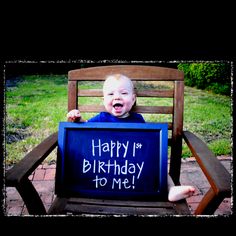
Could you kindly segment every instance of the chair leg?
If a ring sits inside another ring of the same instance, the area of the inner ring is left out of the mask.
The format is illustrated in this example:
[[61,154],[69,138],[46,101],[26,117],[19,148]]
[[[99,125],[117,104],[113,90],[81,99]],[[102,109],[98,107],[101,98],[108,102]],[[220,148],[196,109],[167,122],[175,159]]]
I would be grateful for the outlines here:
[[214,214],[214,213],[223,200],[226,197],[221,194],[216,195],[212,188],[210,188],[201,201],[198,206],[194,213],[196,215],[210,215]]
[[30,180],[28,178],[26,179],[25,179],[17,186],[16,187],[26,205],[29,214],[38,215],[43,215],[47,214],[46,211],[46,210],[40,197]]

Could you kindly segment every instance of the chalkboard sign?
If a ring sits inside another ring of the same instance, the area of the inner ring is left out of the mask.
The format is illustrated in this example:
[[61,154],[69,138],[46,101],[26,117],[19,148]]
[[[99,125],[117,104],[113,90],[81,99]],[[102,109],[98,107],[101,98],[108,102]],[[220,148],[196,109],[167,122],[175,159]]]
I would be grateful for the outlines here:
[[59,126],[58,143],[58,152],[56,178],[56,194],[59,196],[71,196],[94,197],[127,199],[154,198],[166,196],[167,190],[167,173],[168,139],[168,124],[162,123],[108,123],[104,122],[100,123],[94,122],[80,123],[60,122]]

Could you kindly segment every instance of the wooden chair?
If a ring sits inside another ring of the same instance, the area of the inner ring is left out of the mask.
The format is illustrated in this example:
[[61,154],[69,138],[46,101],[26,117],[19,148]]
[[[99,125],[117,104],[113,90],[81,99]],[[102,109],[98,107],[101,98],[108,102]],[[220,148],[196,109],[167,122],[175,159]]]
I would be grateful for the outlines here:
[[[208,148],[206,144],[189,131],[183,131],[184,91],[184,76],[183,72],[176,69],[153,66],[127,65],[116,65],[112,66],[103,66],[72,70],[68,74],[68,111],[79,108],[81,112],[89,113],[90,112],[97,113],[105,109],[103,106],[94,105],[82,105],[78,104],[78,97],[102,97],[102,89],[83,90],[78,86],[81,81],[102,81],[107,74],[120,73],[125,74],[137,83],[137,88],[141,80],[145,82],[150,81],[148,85],[139,87],[146,89],[137,89],[137,97],[157,98],[169,98],[173,100],[170,106],[139,106],[137,103],[133,111],[140,113],[146,114],[168,114],[172,117],[169,123],[169,144],[170,149],[169,166],[169,174],[176,185],[180,185],[181,156],[182,152],[183,139],[184,139],[210,184],[210,188],[201,201],[195,212],[196,215],[207,214],[213,214],[225,197],[231,197],[230,178],[229,173]],[[188,215],[190,212],[185,199],[174,203],[166,201],[159,202],[149,201],[131,201],[103,199],[83,198],[62,198],[56,197],[50,209],[47,213],[45,208],[37,192],[32,183],[28,178],[37,167],[57,146],[57,138],[58,134],[56,132],[47,138],[30,152],[22,160],[6,173],[6,186],[16,187],[27,207],[29,214],[102,214],[120,214],[137,215],[142,214],[167,215]],[[150,89],[158,80],[174,84],[170,89],[156,89]]]

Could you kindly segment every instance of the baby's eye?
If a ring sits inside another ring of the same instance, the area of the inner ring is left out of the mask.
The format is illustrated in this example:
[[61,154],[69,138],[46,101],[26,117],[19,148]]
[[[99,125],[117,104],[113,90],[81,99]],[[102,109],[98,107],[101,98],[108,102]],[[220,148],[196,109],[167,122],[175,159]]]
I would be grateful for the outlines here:
[[106,95],[111,96],[113,95],[113,93],[109,93]]
[[129,92],[123,92],[120,94],[125,95],[129,94],[127,93]]

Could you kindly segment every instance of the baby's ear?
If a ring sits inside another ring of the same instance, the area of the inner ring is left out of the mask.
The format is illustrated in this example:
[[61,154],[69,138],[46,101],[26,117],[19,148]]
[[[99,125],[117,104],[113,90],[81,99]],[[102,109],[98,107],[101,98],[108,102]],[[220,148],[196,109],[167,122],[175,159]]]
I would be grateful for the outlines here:
[[133,106],[136,102],[136,94],[134,92],[132,99],[133,97]]

